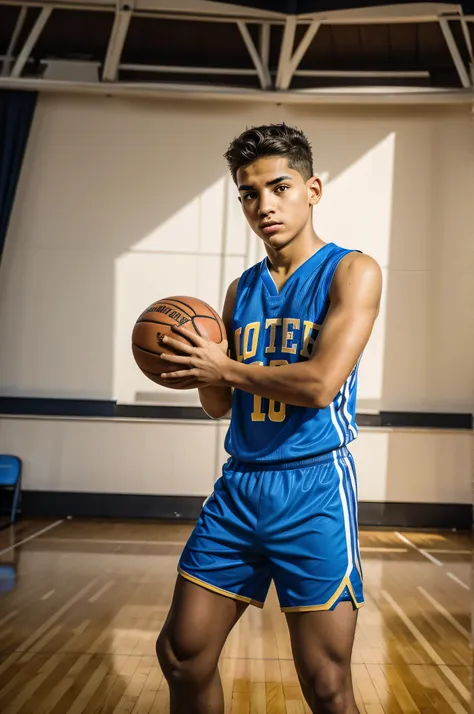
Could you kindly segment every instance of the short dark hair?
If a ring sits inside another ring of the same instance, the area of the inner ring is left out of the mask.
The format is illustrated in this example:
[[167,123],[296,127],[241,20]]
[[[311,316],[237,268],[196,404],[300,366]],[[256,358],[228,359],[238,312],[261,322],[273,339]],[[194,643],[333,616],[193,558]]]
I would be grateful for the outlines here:
[[311,145],[302,131],[294,127],[282,123],[276,124],[264,125],[248,129],[232,141],[225,155],[230,172],[235,183],[238,169],[247,165],[260,158],[272,156],[280,156],[287,157],[289,167],[299,172],[306,181],[313,175],[313,161]]

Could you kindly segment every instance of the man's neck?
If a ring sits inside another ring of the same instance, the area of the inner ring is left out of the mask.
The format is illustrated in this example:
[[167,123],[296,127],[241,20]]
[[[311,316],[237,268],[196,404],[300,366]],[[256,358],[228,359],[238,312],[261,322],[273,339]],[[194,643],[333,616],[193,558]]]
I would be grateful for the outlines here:
[[284,279],[288,278],[295,270],[326,244],[314,232],[310,235],[297,237],[289,244],[283,248],[277,251],[267,247],[267,253],[272,274],[276,274],[280,276]]

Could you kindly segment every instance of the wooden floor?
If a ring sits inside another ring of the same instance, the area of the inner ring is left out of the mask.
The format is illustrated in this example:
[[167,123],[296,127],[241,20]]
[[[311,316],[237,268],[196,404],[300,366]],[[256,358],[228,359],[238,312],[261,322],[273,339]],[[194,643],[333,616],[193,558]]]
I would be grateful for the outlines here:
[[[167,688],[154,655],[154,644],[169,605],[179,553],[191,527],[187,525],[98,521],[37,521],[20,522],[15,529],[0,532],[0,711],[4,714],[72,714],[91,713],[165,714],[168,710]],[[454,533],[425,533],[364,530],[360,536],[365,579],[366,606],[361,609],[353,656],[353,675],[360,714],[463,714],[470,710],[472,659],[470,613],[471,537]],[[285,621],[272,590],[264,610],[250,608],[229,638],[220,663],[225,692],[227,714],[302,714],[309,711],[302,699],[291,657]]]

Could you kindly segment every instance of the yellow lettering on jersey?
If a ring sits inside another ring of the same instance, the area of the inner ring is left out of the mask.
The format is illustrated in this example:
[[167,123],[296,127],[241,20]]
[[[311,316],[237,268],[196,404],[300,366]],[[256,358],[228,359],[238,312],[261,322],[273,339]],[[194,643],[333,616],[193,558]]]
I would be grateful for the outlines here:
[[[253,411],[251,415],[252,421],[261,422],[265,421],[265,414],[262,410],[262,397],[258,396],[259,395],[254,395],[254,402]],[[254,362],[253,364],[263,365],[263,362]]]
[[234,342],[235,348],[236,358],[238,362],[242,362],[243,361],[243,357],[241,351],[241,339],[242,327],[239,327],[239,328],[235,330],[234,337]]
[[290,326],[298,330],[300,329],[300,320],[292,318],[283,318],[282,337],[282,352],[287,353],[296,354],[297,346],[297,342],[292,342],[292,344],[288,344],[294,339],[294,332],[291,330],[289,330]]
[[276,327],[281,326],[282,322],[282,318],[270,318],[266,319],[265,328],[266,330],[270,326],[270,330],[269,345],[265,349],[265,353],[276,353],[275,339],[276,341]]
[[314,323],[310,321],[304,321],[304,327],[303,348],[300,352],[300,355],[304,357],[309,359],[311,357],[310,348],[314,343],[316,338],[311,336],[314,329],[319,331],[321,329],[321,325]]
[[[253,322],[245,326],[243,342],[243,355],[244,359],[248,359],[256,355],[260,328],[260,322]],[[251,335],[251,345],[249,349],[249,339]]]

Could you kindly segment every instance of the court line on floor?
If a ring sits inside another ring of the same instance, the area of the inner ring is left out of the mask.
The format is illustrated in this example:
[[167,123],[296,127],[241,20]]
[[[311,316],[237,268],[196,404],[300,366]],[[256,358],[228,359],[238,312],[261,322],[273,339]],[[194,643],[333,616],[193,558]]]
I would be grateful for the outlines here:
[[425,550],[421,549],[400,533],[396,531],[393,533],[401,540],[412,548],[416,550],[426,558],[438,566],[443,566],[443,563],[431,555]]
[[474,551],[465,549],[467,550],[459,549],[461,550],[449,549],[426,548],[428,549],[423,549],[428,553],[453,554],[466,555],[472,555]]
[[91,581],[69,600],[36,630],[9,655],[0,665],[0,674],[7,670],[15,662],[27,653],[28,651],[43,635],[51,627],[86,594],[96,585],[99,579],[96,578]]
[[422,595],[432,604],[435,609],[447,619],[456,630],[460,633],[470,642],[471,638],[470,632],[461,625],[444,607],[421,586],[417,586],[417,588]]
[[470,693],[459,679],[445,663],[444,661],[420,631],[386,590],[382,590],[381,593],[412,634],[444,675],[448,679],[465,701],[470,702],[471,698]]
[[55,522],[26,538],[0,551],[0,555],[1,555],[14,549],[17,547],[26,543],[51,530],[64,522],[62,519]]
[[14,610],[1,619],[0,620],[0,626],[2,626],[8,622],[9,620],[14,618],[19,612],[18,610]]
[[358,549],[361,551],[368,552],[407,552],[408,548],[388,547],[378,547],[362,546]]
[[[47,537],[41,541],[61,543],[75,542],[86,543],[93,543],[115,545],[162,545],[179,546],[184,547],[186,544],[186,540],[182,541],[160,540],[136,540],[114,539],[89,538],[71,537],[63,538]],[[389,547],[379,547],[361,546],[359,550],[367,552],[407,552],[407,548]]]
[[457,583],[462,587],[467,590],[470,590],[470,586],[465,583],[452,573],[451,572],[447,572],[447,576]]
[[110,589],[115,584],[115,580],[112,580],[108,582],[102,587],[93,595],[89,598],[88,602],[90,603],[94,603],[98,601],[102,595]]
[[41,540],[49,542],[57,542],[66,543],[70,542],[93,543],[117,545],[164,545],[185,546],[186,541],[153,540],[134,540],[112,539],[68,537],[66,538],[60,538],[48,537]]

